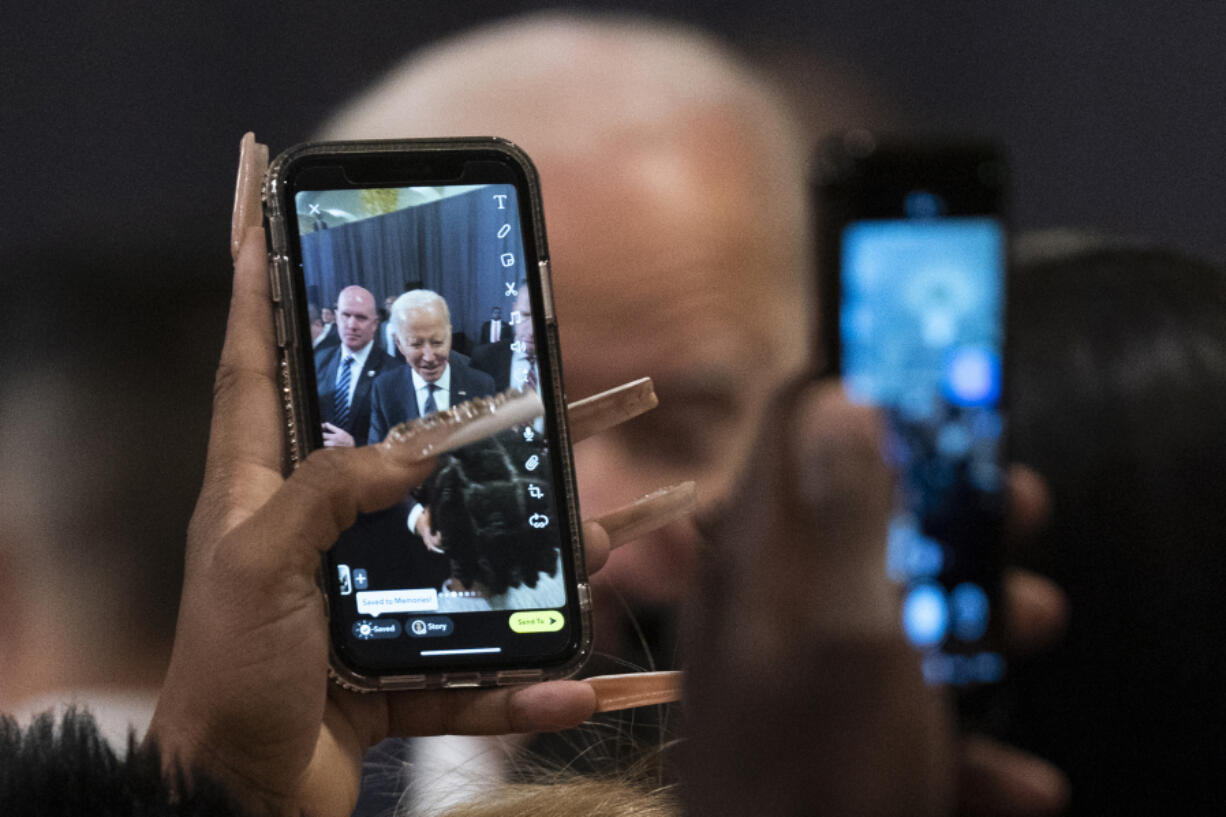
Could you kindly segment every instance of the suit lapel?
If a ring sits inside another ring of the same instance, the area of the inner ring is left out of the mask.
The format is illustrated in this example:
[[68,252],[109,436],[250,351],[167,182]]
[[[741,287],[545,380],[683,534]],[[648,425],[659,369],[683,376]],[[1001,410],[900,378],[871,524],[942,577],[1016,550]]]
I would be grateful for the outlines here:
[[377,366],[371,364],[374,364],[374,354],[375,350],[373,348],[362,371],[355,389],[352,405],[355,406],[365,407],[370,393],[372,381],[379,373]]
[[409,419],[415,419],[421,416],[417,397],[417,393],[412,376],[412,367],[406,364],[401,370],[402,377],[400,378],[404,385],[398,392],[406,402],[407,411],[405,416]]
[[328,352],[327,362],[319,376],[318,388],[320,399],[321,419],[325,422],[332,422],[335,417],[334,407],[335,403],[336,374],[341,356],[338,351],[339,347]]

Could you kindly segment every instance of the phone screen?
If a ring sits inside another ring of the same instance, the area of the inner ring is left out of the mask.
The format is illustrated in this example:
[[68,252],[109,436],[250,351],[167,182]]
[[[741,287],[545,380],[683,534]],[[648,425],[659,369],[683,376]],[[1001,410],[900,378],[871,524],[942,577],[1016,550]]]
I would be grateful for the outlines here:
[[895,472],[898,497],[888,527],[886,562],[890,577],[902,587],[902,631],[920,652],[926,680],[969,689],[998,681],[1004,673],[1000,595],[1003,564],[1005,409],[1004,381],[1007,232],[1002,214],[1004,168],[997,150],[990,144],[883,141],[860,130],[827,140],[818,155],[817,195],[820,208],[821,342],[851,399],[879,407],[886,419],[886,457]]
[[442,180],[392,185],[401,164],[372,169],[335,159],[308,162],[289,175],[286,192],[293,205],[289,239],[297,254],[300,325],[311,329],[298,340],[304,371],[310,376],[312,448],[350,438],[355,446],[378,443],[397,424],[511,388],[538,390],[546,405],[545,415],[440,457],[428,480],[386,511],[361,515],[328,553],[326,566],[334,658],[361,677],[497,672],[564,664],[583,648],[583,631],[574,552],[577,535],[568,453],[558,428],[556,328],[546,318],[532,203],[514,164],[460,158],[439,163]]
[[862,220],[847,225],[842,236],[841,364],[850,398],[882,407],[888,421],[887,457],[898,473],[899,500],[889,526],[887,565],[892,577],[904,586],[902,629],[912,644],[925,651],[924,673],[931,682],[962,684],[998,681],[1004,669],[1001,654],[984,646],[992,621],[999,567],[986,555],[999,537],[1000,506],[1004,488],[1001,469],[1004,276],[1004,232],[998,220],[980,217]]

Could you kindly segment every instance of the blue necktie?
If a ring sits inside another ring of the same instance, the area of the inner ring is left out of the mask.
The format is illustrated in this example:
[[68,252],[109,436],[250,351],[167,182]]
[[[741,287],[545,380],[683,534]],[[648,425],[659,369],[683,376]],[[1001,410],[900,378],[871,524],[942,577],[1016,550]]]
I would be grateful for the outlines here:
[[428,391],[426,400],[424,406],[423,417],[438,411],[437,404],[434,395],[435,390],[441,388],[432,383],[428,383],[427,386]]
[[346,356],[342,363],[334,395],[334,403],[335,425],[348,431],[350,403],[349,397],[351,380],[351,366],[353,362],[353,356]]

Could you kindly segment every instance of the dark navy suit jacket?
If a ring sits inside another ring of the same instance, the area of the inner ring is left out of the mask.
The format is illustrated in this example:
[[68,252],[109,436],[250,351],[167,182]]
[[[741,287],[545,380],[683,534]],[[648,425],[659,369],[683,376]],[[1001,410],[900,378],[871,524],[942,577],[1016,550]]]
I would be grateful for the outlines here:
[[318,354],[329,348],[335,347],[340,344],[339,330],[335,323],[325,324],[325,333],[323,338],[314,349],[315,353]]
[[496,391],[501,392],[507,390],[510,385],[510,372],[513,353],[509,344],[500,343],[494,344],[485,344],[474,349],[472,357],[472,363],[473,367],[489,374],[494,380]]
[[[369,353],[363,371],[351,373],[358,378],[350,408],[349,419],[345,429],[352,435],[357,446],[365,445],[368,441],[371,418],[371,394],[373,383],[380,375],[405,366],[403,358],[393,358],[386,353],[380,341],[376,339]],[[321,421],[335,424],[335,392],[337,369],[345,351],[342,345],[318,349],[315,357]]]
[[[419,413],[411,366],[405,365],[377,377],[371,390],[371,414],[368,441],[373,443],[382,441],[390,428],[401,422],[419,417]],[[493,379],[487,374],[472,368],[453,352],[449,360],[451,391],[449,395],[450,406],[454,406],[473,398],[493,396],[496,392]]]
[[[491,336],[493,321],[492,319],[482,322],[478,344],[483,344],[492,343]],[[508,323],[504,321],[499,321],[501,324],[500,337],[498,342],[508,344],[514,339],[514,334],[512,326]]]

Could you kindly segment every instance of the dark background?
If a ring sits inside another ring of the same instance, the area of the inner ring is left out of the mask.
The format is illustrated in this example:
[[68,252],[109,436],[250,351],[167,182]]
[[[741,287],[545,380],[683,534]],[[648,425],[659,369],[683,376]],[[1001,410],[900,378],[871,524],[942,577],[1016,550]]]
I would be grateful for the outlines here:
[[[178,541],[200,476],[211,384],[228,298],[228,228],[239,137],[250,129],[275,152],[309,137],[326,112],[380,75],[413,47],[496,15],[544,6],[527,2],[412,3],[401,0],[301,0],[292,4],[135,2],[10,4],[0,34],[0,143],[4,159],[0,255],[3,260],[3,389],[16,388],[25,372],[50,369],[71,378],[81,402],[103,392],[128,398],[69,432],[117,438],[116,479],[128,488],[114,510],[119,525],[131,523],[155,506],[164,525],[146,531]],[[567,4],[647,11],[705,25],[748,48],[793,49],[854,68],[887,99],[904,124],[928,131],[961,131],[1003,137],[1013,159],[1015,224],[1022,229],[1072,224],[1155,238],[1220,258],[1225,254],[1224,125],[1226,4],[1201,0],[1092,2],[827,2],[800,0],[763,4],[671,0],[618,4]]]

